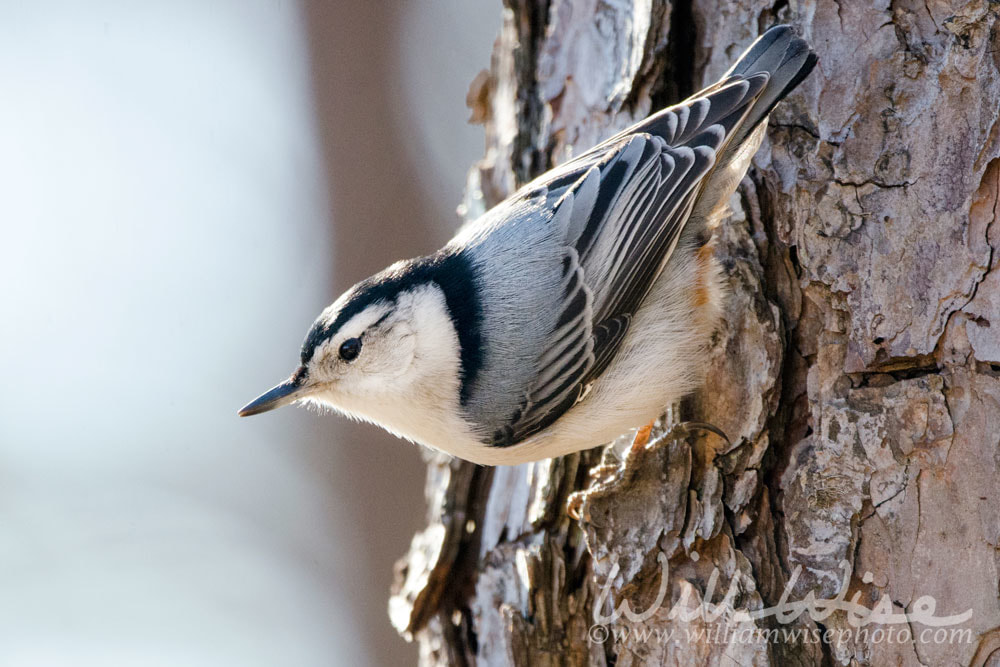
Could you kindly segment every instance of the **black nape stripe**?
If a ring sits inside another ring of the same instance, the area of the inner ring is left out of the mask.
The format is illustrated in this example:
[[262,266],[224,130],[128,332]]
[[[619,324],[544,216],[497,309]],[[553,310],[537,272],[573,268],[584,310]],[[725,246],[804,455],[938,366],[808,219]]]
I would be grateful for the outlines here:
[[460,400],[462,405],[466,405],[484,363],[484,353],[482,335],[482,307],[476,270],[468,256],[458,251],[441,255],[432,265],[433,279],[444,293],[448,310],[455,327],[460,346],[461,374]]
[[302,365],[307,364],[320,344],[336,334],[345,323],[371,305],[380,302],[393,303],[399,294],[428,283],[435,283],[442,291],[459,341],[461,370],[460,398],[463,405],[467,402],[483,364],[482,321],[481,301],[478,289],[475,269],[466,254],[452,250],[442,250],[437,253],[405,262],[359,283],[351,289],[349,298],[332,322],[317,320],[304,341],[301,353]]

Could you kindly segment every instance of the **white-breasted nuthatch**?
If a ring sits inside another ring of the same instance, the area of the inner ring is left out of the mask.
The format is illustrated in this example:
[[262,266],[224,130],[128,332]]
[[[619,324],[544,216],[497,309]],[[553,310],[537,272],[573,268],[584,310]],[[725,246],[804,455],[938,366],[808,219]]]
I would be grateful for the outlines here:
[[562,455],[600,445],[657,417],[664,407],[697,387],[707,343],[721,313],[721,273],[706,247],[712,225],[723,213],[763,136],[769,112],[812,70],[817,58],[789,26],[775,26],[758,38],[721,80],[679,104],[656,113],[579,156],[535,179],[471,224],[435,254],[395,264],[352,287],[317,318],[303,345],[300,366],[291,377],[242,408],[240,416],[257,414],[301,399],[330,406],[352,417],[373,422],[399,436],[483,465],[513,464]]

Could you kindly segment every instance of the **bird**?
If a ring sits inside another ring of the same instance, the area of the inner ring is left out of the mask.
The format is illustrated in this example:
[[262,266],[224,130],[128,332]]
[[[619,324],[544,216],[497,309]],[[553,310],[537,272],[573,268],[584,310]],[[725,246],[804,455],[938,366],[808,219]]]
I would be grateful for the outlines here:
[[605,444],[640,426],[637,444],[665,407],[696,389],[703,380],[707,347],[719,323],[725,298],[722,272],[711,251],[712,230],[727,215],[727,205],[759,147],[772,109],[812,71],[818,57],[790,26],[777,25],[762,33],[718,81],[678,104],[662,109],[520,187],[514,194],[465,226],[438,252],[397,263],[351,287],[317,317],[302,345],[299,366],[290,377],[241,408],[239,416],[255,415],[295,402],[326,406],[353,418],[374,423],[399,437],[480,465],[513,465],[556,457]]

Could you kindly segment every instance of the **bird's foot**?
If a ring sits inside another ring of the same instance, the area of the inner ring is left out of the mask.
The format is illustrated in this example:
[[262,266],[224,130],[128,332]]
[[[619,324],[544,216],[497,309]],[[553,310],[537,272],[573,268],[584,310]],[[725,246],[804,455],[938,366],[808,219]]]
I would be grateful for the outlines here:
[[[588,475],[591,481],[587,489],[570,494],[566,508],[567,514],[573,519],[578,521],[581,517],[580,510],[584,503],[592,494],[606,491],[616,485],[621,479],[622,471],[629,471],[629,466],[615,462],[604,462],[598,466],[591,469]],[[638,430],[629,448],[625,461],[632,458],[648,444],[655,420]],[[588,521],[590,517],[585,517]]]
[[598,466],[591,468],[588,474],[590,481],[587,488],[570,494],[567,500],[566,511],[568,516],[574,520],[581,520],[580,509],[593,492],[599,489],[610,487],[613,483],[619,469],[618,465],[614,463],[603,463]]
[[587,501],[596,496],[605,495],[632,480],[639,468],[638,462],[647,451],[655,449],[665,443],[688,437],[696,431],[706,431],[721,437],[727,444],[727,449],[731,449],[731,442],[722,430],[712,424],[691,421],[676,423],[663,434],[651,439],[655,421],[639,429],[627,451],[625,458],[620,463],[605,462],[590,471],[589,476],[592,481],[586,489],[571,494],[567,500],[566,513],[575,520],[591,521],[587,507]]
[[637,431],[630,448],[629,455],[630,456],[645,447],[649,442],[652,431],[656,420],[654,419]]

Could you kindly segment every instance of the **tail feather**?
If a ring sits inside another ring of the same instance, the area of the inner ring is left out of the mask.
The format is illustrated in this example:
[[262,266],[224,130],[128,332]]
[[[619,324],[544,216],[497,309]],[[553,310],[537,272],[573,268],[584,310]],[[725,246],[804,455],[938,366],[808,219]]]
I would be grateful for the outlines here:
[[[730,69],[725,76],[749,77],[759,73],[767,73],[771,78],[744,122],[742,135],[748,136],[773,109],[778,102],[786,96],[812,71],[818,59],[805,41],[797,36],[789,25],[778,25],[769,29],[756,40]],[[737,144],[740,138],[734,138]]]
[[755,41],[719,82],[709,90],[741,80],[747,81],[764,79],[766,82],[748,108],[734,109],[733,114],[739,114],[736,125],[726,147],[718,157],[714,171],[705,181],[702,192],[710,194],[699,199],[691,214],[687,233],[697,235],[714,225],[725,213],[730,195],[736,189],[761,141],[765,130],[762,124],[776,105],[809,74],[817,62],[817,58],[805,41],[795,35],[790,27],[781,25],[769,29]]

